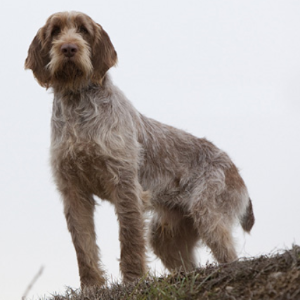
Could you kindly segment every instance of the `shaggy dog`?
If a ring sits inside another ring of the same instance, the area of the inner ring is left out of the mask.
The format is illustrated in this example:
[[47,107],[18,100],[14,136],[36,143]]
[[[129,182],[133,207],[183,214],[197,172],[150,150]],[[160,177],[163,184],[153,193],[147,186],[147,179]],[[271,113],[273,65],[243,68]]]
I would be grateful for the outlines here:
[[166,268],[192,270],[196,265],[195,248],[199,240],[203,241],[211,250],[218,263],[232,262],[237,258],[232,235],[233,226],[237,219],[245,231],[250,232],[254,222],[252,207],[246,187],[235,166],[226,153],[222,151],[205,139],[200,139],[178,129],[160,123],[144,116],[137,111],[118,88],[113,84],[107,72],[117,61],[117,55],[109,37],[102,27],[85,14],[74,12],[64,12],[51,15],[46,23],[37,33],[30,46],[25,64],[25,69],[30,69],[41,86],[53,89],[54,95],[52,120],[51,155],[51,163],[56,185],[63,198],[64,212],[77,256],[81,286],[102,286],[105,282],[105,274],[101,266],[96,239],[93,216],[95,207],[94,195],[109,201],[114,204],[119,223],[119,237],[121,249],[120,260],[120,268],[125,282],[133,281],[147,272],[145,254],[146,250],[143,212],[152,210],[149,232],[149,242],[154,252],[162,261]]

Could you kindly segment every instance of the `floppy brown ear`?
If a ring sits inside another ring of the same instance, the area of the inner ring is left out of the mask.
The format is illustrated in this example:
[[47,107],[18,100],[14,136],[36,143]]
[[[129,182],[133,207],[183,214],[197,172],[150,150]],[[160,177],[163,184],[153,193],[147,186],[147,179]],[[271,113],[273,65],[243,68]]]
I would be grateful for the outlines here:
[[32,70],[35,77],[41,86],[44,87],[48,88],[49,86],[50,78],[50,74],[48,70],[47,69],[47,64],[48,64],[50,60],[48,51],[45,51],[44,47],[42,47],[42,44],[40,36],[41,34],[41,29],[34,38],[30,46],[28,51],[28,55],[25,61],[25,69],[30,69]]
[[95,24],[95,39],[92,51],[92,63],[94,69],[93,80],[101,82],[106,72],[113,66],[117,63],[117,54],[111,41],[108,35],[99,24]]

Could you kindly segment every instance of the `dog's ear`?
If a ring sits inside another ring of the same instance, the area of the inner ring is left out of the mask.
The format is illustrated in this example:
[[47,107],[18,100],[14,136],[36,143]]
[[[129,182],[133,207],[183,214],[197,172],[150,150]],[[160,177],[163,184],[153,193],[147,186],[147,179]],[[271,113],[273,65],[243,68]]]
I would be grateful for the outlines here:
[[100,25],[95,23],[94,25],[95,35],[94,44],[92,48],[92,64],[94,69],[93,76],[93,81],[101,82],[106,72],[113,66],[117,63],[117,54],[111,41],[107,33],[103,29]]
[[25,69],[31,69],[35,77],[40,85],[47,88],[49,87],[50,79],[50,73],[47,69],[47,65],[50,61],[49,54],[49,48],[47,52],[46,46],[43,42],[44,37],[43,28],[41,28],[36,35],[33,40],[30,46],[28,51],[28,55],[25,61]]

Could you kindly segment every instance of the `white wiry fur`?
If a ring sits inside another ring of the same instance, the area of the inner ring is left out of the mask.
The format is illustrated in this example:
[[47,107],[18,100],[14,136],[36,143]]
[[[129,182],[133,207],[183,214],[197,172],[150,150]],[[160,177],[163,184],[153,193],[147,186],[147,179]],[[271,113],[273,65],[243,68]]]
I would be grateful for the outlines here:
[[219,263],[231,262],[237,258],[231,233],[233,224],[239,220],[244,230],[249,232],[254,224],[254,217],[251,204],[246,187],[235,166],[226,153],[222,151],[205,139],[200,139],[180,130],[148,118],[139,113],[116,86],[112,82],[106,71],[117,62],[117,56],[111,41],[102,27],[82,13],[57,13],[50,17],[45,26],[41,28],[30,46],[25,67],[33,70],[34,75],[42,86],[51,87],[54,92],[51,147],[51,164],[56,184],[63,198],[65,215],[77,255],[80,277],[82,286],[104,285],[106,275],[101,267],[95,233],[93,215],[95,204],[94,195],[113,203],[119,220],[121,250],[120,267],[125,281],[131,281],[147,272],[145,256],[144,221],[143,213],[147,210],[152,211],[148,239],[154,252],[168,269],[178,269],[182,267],[190,271],[197,263],[194,252],[197,242],[201,239],[210,249]]

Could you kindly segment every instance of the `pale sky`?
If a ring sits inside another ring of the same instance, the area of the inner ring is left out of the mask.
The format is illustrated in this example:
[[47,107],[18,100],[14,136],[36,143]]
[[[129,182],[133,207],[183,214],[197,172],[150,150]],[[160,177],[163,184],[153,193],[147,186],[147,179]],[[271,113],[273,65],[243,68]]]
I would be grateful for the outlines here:
[[[123,91],[141,113],[165,123],[185,130],[197,136],[206,138],[228,153],[239,168],[246,183],[253,202],[256,223],[250,236],[242,234],[240,229],[236,232],[239,255],[250,257],[290,247],[294,243],[300,244],[300,175],[300,1],[247,0],[133,1],[77,1],[14,1],[2,0],[0,6],[1,39],[0,60],[1,103],[0,118],[0,188],[1,192],[0,229],[1,244],[0,251],[0,275],[1,299],[10,300],[20,299],[34,275],[44,265],[44,271],[29,294],[29,299],[64,291],[66,286],[80,287],[75,253],[63,214],[62,204],[53,182],[49,163],[50,125],[52,94],[39,86],[34,79],[31,71],[24,71],[24,63],[29,45],[37,31],[45,22],[48,16],[54,12],[69,10],[81,11],[89,15],[107,31],[118,53],[119,64],[110,72],[114,81]],[[118,226],[113,207],[99,199],[96,217],[98,240],[104,265],[110,278],[119,279],[118,259],[119,255]],[[164,270],[159,261],[150,256],[150,270],[160,273]],[[209,257],[208,251],[204,249],[198,256],[202,266]]]

